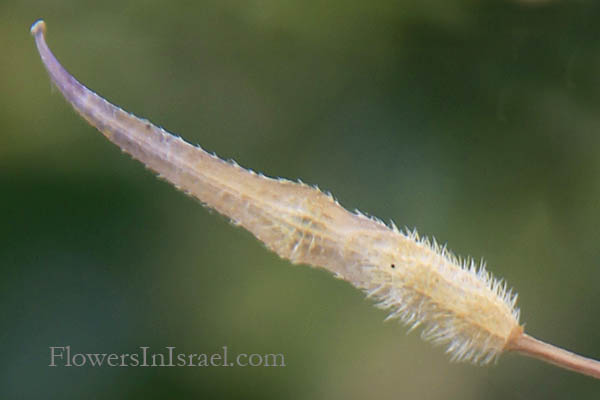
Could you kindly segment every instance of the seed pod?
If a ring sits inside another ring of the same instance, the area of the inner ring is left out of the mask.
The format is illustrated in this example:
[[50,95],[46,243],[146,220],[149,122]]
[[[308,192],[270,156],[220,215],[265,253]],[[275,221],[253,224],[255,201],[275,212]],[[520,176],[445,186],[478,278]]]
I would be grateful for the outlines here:
[[483,264],[477,265],[471,260],[462,261],[434,241],[419,238],[416,232],[401,233],[393,224],[387,226],[377,219],[345,210],[333,197],[303,183],[266,177],[210,154],[174,135],[113,105],[81,84],[62,67],[48,48],[45,39],[45,23],[39,20],[30,28],[43,61],[52,81],[77,112],[115,144],[177,187],[251,232],[270,249],[295,264],[306,264],[327,269],[336,276],[365,291],[368,297],[375,299],[379,307],[389,310],[389,318],[398,318],[412,328],[423,325],[422,337],[446,345],[452,359],[487,363],[506,350],[516,350],[600,378],[598,363],[555,348],[525,335],[519,323],[519,311],[515,306],[517,297],[505,284],[488,273]]

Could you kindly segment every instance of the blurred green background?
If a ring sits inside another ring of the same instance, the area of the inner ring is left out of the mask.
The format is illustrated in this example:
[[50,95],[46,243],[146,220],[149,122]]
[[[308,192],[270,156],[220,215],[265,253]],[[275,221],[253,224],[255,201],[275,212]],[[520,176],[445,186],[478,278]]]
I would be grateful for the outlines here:
[[[600,359],[600,111],[600,5],[591,1],[341,1],[226,0],[216,1],[1,1],[0,6],[0,205],[2,217],[0,236],[1,398],[221,398],[538,399],[591,398],[598,394],[599,382],[508,353],[494,365],[483,367],[450,363],[442,348],[436,348],[394,322],[382,323],[386,314],[372,306],[359,291],[323,271],[289,264],[266,251],[254,238],[161,181],[106,140],[76,115],[50,84],[27,29],[41,16],[48,24],[48,43],[60,60],[83,83],[115,103],[221,155],[264,174],[302,180],[330,191],[349,209],[355,208],[444,241],[458,254],[485,258],[491,271],[517,289],[524,324],[532,335]],[[134,353],[141,346],[176,346],[179,352],[212,354],[226,344],[232,352],[285,353],[286,368],[49,368],[49,346],[71,345],[74,352]]]

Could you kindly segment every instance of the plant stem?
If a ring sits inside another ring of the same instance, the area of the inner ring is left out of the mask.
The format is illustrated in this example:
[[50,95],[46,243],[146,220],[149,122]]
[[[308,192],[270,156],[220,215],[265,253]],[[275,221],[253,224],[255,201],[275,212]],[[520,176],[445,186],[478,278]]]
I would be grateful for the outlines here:
[[565,369],[600,379],[600,361],[598,361],[575,354],[569,351],[541,341],[524,333],[523,333],[511,341],[508,347],[509,350],[516,351],[530,357],[537,358]]

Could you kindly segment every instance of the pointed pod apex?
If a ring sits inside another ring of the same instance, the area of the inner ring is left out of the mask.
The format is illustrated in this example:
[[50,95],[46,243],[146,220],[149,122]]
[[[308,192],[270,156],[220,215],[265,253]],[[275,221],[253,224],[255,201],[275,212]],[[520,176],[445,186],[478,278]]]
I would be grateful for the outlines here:
[[33,36],[37,36],[41,33],[43,35],[45,34],[46,30],[46,26],[45,22],[41,19],[39,19],[31,26],[30,31]]

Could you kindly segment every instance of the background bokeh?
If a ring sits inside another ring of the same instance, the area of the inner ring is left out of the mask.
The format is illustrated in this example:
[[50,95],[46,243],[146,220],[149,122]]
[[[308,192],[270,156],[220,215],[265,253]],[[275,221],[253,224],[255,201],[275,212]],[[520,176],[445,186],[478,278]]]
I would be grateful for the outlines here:
[[[267,175],[301,179],[332,192],[343,204],[435,237],[459,254],[485,258],[490,269],[518,291],[523,320],[530,334],[600,359],[600,6],[594,1],[548,1],[388,0],[373,2],[341,0],[95,1],[1,0],[0,5],[0,283],[0,398],[218,398],[539,399],[594,398],[600,390],[599,382],[512,354],[487,367],[450,363],[445,353],[394,322],[383,323],[385,313],[373,307],[358,290],[320,270],[291,265],[270,253],[251,236],[163,182],[113,146],[73,112],[49,82],[27,29],[40,16],[48,23],[48,43],[63,64],[84,83],[117,104],[221,155]],[[71,345],[74,352],[133,352],[140,346],[176,346],[179,351],[213,353],[226,344],[232,352],[285,353],[286,368],[49,368],[49,346]]]

